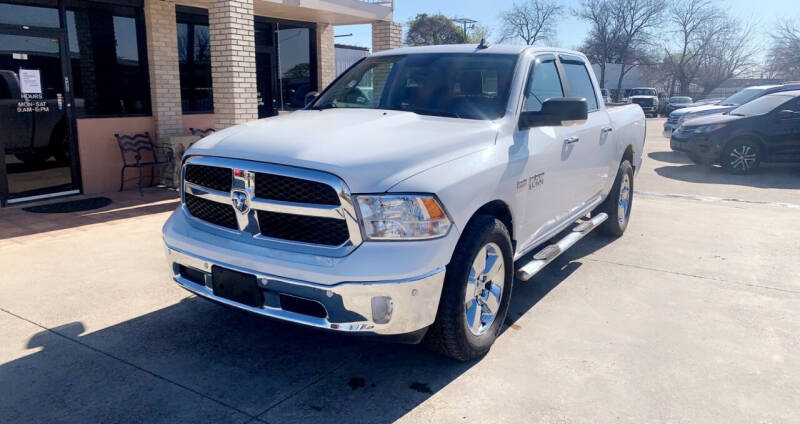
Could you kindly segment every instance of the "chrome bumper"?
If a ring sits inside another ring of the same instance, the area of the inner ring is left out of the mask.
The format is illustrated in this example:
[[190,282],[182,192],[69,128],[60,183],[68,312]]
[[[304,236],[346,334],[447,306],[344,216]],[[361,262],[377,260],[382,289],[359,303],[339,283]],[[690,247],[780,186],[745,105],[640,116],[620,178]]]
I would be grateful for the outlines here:
[[[345,282],[329,286],[264,274],[218,262],[167,247],[166,255],[175,282],[189,291],[217,302],[260,315],[307,326],[343,332],[386,335],[397,335],[410,333],[431,325],[435,320],[444,281],[444,268],[438,268],[424,275],[404,280],[361,282]],[[259,286],[265,297],[265,306],[253,307],[214,295],[211,272],[213,265],[256,276]],[[285,310],[278,304],[267,301],[270,296],[274,297],[280,295],[287,295],[319,303],[325,308],[327,316],[322,318]],[[181,275],[181,266],[201,272],[205,283],[201,285]]]

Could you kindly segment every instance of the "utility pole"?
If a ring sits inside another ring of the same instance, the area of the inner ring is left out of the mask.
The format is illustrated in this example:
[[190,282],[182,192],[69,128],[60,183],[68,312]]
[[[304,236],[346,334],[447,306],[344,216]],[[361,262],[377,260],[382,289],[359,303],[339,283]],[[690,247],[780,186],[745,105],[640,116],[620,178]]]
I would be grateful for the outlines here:
[[469,28],[472,28],[474,24],[478,22],[479,21],[468,18],[452,18],[451,21],[457,23],[461,24],[463,29],[465,43],[468,37],[467,31],[469,25]]

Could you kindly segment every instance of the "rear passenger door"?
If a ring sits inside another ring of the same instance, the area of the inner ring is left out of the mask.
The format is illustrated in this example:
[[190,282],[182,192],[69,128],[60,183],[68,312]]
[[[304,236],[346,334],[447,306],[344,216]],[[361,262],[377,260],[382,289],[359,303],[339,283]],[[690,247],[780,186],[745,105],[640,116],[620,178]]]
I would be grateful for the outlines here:
[[592,79],[588,66],[581,57],[561,54],[559,58],[565,82],[567,97],[586,97],[588,109],[588,120],[583,124],[561,128],[564,141],[562,156],[566,163],[570,189],[574,191],[568,214],[576,212],[598,197],[606,187],[609,179],[616,176],[610,176],[615,149],[612,144],[610,120],[608,114],[597,97],[596,84]]

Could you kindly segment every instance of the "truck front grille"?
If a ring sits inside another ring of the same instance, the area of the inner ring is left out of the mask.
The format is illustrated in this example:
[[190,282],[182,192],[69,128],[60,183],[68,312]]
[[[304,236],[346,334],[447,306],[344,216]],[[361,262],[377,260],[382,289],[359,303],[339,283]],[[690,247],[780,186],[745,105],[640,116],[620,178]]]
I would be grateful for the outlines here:
[[641,106],[648,107],[652,107],[654,103],[652,99],[640,99],[636,98],[638,99],[631,99],[632,103],[638,104]]
[[345,220],[280,213],[262,211],[257,212],[261,235],[269,237],[306,243],[334,246],[342,245],[349,237],[348,230]]
[[362,242],[361,235],[350,193],[342,181],[334,176],[323,172],[242,160],[210,157],[190,157],[184,166],[183,198],[186,212],[193,217],[211,224],[239,231],[243,239],[251,243],[275,244],[276,248],[316,253],[331,256],[343,256]]
[[185,203],[191,215],[205,221],[209,222],[213,224],[232,229],[238,229],[237,219],[232,205],[220,203],[204,199],[190,194],[185,194]]
[[230,192],[232,188],[233,176],[231,168],[225,168],[212,166],[196,165],[187,165],[185,172],[185,180],[198,185],[220,191]]
[[290,177],[278,175],[262,173],[255,173],[255,193],[256,197],[273,200],[289,202],[326,205],[340,205],[338,196],[335,190],[330,186],[323,183]]

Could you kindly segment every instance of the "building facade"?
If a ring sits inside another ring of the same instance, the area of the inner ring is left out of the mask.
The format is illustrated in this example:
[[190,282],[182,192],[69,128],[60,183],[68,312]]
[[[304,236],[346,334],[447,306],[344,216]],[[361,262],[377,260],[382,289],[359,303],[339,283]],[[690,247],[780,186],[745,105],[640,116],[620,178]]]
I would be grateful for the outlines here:
[[393,1],[381,0],[0,0],[0,128],[0,204],[4,205],[65,194],[106,192],[119,188],[121,178],[126,188],[136,184],[137,171],[121,176],[123,159],[114,135],[148,132],[158,144],[166,144],[190,135],[190,128],[217,130],[251,120],[286,113],[304,106],[306,93],[322,89],[336,76],[334,25],[372,24],[374,52],[401,46],[402,27],[392,21]]

